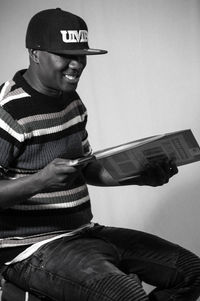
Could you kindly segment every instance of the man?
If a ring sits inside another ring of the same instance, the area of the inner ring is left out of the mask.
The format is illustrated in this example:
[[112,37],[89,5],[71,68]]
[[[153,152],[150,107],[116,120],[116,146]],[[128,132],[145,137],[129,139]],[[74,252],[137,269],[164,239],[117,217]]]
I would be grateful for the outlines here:
[[[0,164],[2,168],[0,184],[0,209],[1,260],[3,276],[25,290],[48,297],[52,300],[87,300],[96,301],[163,300],[196,300],[200,294],[200,262],[198,257],[181,247],[149,234],[133,230],[108,227],[91,223],[92,215],[89,196],[86,184],[105,186],[132,185],[147,185],[156,186],[166,184],[171,177],[177,173],[177,168],[174,162],[166,161],[147,167],[138,179],[118,182],[112,178],[104,168],[96,161],[77,167],[73,166],[74,159],[91,155],[91,150],[86,129],[87,111],[75,90],[87,62],[85,56],[104,54],[105,50],[91,49],[88,45],[87,26],[81,18],[57,8],[40,12],[32,18],[27,29],[26,46],[29,52],[30,62],[28,69],[17,72],[12,80],[1,85],[0,102],[0,147]],[[138,275],[140,279],[157,287],[148,297],[134,274]]]

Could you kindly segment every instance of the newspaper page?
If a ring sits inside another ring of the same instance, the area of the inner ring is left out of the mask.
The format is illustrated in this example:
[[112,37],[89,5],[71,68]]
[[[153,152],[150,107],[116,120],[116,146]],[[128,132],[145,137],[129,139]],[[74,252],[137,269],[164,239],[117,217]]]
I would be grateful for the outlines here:
[[166,158],[170,159],[174,159],[177,165],[178,166],[191,163],[200,160],[200,148],[191,130],[185,130],[162,135],[155,136],[148,138],[142,139],[138,141],[132,142],[112,148],[101,151],[94,153],[95,156],[114,178],[118,180],[121,179],[125,179],[135,175],[138,175],[145,166],[147,164],[153,162],[157,162]]

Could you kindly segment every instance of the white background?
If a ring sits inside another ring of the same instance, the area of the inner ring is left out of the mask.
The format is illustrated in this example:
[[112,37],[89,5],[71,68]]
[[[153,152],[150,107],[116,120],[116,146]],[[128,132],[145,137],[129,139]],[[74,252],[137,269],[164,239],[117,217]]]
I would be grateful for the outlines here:
[[[27,25],[32,15],[42,9],[60,7],[82,16],[88,24],[89,30],[89,42],[91,47],[107,49],[110,54],[99,56],[88,56],[88,64],[78,88],[78,92],[88,109],[89,116],[88,129],[90,136],[90,140],[94,150],[100,149],[143,137],[182,129],[191,128],[197,139],[200,143],[200,127],[199,123],[200,103],[200,1],[196,0],[71,0],[64,1],[40,0],[29,1],[23,0],[1,0],[0,7],[0,35],[1,39],[0,56],[0,82],[10,79],[18,69],[26,68],[28,64],[28,56],[24,44],[24,38]],[[95,221],[110,225],[133,228],[153,233],[180,244],[200,255],[200,162],[179,168],[179,173],[168,184],[158,188],[144,187],[124,187],[106,188],[90,187],[93,211]]]

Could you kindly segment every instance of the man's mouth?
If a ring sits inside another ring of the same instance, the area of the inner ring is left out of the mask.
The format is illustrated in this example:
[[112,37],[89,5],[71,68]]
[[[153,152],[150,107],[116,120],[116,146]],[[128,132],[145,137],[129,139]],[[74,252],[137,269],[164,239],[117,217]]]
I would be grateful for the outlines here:
[[80,75],[78,74],[72,74],[74,75],[68,74],[64,74],[65,80],[66,78],[68,82],[73,83],[77,83],[79,81]]

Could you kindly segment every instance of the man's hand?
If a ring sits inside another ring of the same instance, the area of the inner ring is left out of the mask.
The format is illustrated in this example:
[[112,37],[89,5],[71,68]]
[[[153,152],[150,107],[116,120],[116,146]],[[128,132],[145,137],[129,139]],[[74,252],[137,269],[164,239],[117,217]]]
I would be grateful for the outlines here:
[[139,178],[139,185],[144,185],[156,187],[156,186],[160,186],[169,182],[169,179],[173,176],[178,173],[178,169],[174,161],[172,160],[164,160],[163,162],[157,163],[148,164],[145,169],[141,172],[141,174]]
[[160,186],[169,182],[169,179],[173,176],[178,173],[178,169],[174,161],[166,159],[161,162],[148,164],[141,173],[140,175],[136,176],[130,177],[127,179],[123,180],[123,179],[119,181],[120,186],[121,185],[136,185],[145,186],[143,185],[150,186],[154,186],[152,187]]
[[64,159],[60,158],[56,158],[58,159],[55,159],[51,162],[45,167],[37,173],[37,177],[39,177],[41,184],[43,187],[42,191],[50,191],[65,188],[66,184],[72,182],[76,178],[78,173],[79,173],[79,169],[72,166],[73,162],[73,160]]

